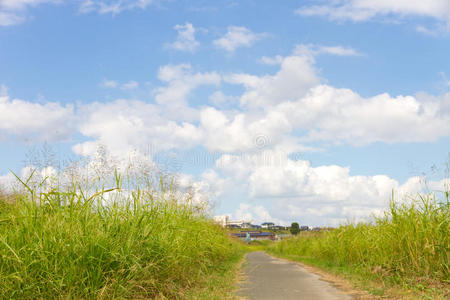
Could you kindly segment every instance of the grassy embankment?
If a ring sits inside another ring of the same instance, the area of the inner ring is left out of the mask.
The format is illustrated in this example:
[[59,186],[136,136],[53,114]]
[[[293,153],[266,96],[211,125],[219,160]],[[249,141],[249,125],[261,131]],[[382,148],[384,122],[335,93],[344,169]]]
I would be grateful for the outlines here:
[[87,196],[88,192],[75,183],[67,189],[58,188],[39,193],[25,181],[26,192],[17,193],[10,201],[0,200],[0,296],[10,299],[37,299],[72,298],[94,299],[107,298],[142,298],[223,299],[233,288],[237,265],[245,250],[238,244],[230,240],[224,230],[213,224],[202,214],[202,209],[188,201],[181,203],[174,192],[136,189],[132,192],[122,190],[118,179],[115,189],[96,191]]
[[269,245],[265,250],[275,255],[299,261],[344,275],[359,286],[369,290],[372,294],[379,295],[394,293],[409,298],[422,297],[428,299],[443,299],[449,296],[450,279],[449,275],[450,241],[450,211],[449,194],[447,191],[443,200],[439,203],[433,195],[421,196],[412,202],[401,204],[396,204],[392,200],[390,207],[386,212],[384,217],[375,218],[373,224],[358,224],[341,226],[335,230],[329,232],[311,233],[303,233],[293,238]]

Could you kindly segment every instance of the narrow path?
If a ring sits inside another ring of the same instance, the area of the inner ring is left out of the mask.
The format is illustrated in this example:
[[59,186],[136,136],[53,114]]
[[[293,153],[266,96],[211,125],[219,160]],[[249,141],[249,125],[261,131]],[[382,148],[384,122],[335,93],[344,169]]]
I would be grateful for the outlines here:
[[247,254],[246,258],[247,262],[244,272],[245,276],[244,282],[239,285],[240,289],[237,293],[237,295],[246,299],[264,300],[265,299],[275,300],[279,299],[286,300],[295,299],[310,300],[316,300],[353,299],[350,295],[346,294],[333,286],[329,283],[321,280],[319,276],[309,272],[298,264],[270,256],[263,252],[252,252]]

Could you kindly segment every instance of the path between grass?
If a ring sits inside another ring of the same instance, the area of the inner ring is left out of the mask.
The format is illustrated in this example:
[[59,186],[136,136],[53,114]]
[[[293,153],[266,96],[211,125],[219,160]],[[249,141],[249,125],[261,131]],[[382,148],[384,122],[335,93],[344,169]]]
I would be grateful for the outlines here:
[[322,280],[319,276],[308,271],[297,263],[273,257],[261,251],[251,252],[246,255],[246,265],[244,269],[244,279],[239,285],[239,289],[236,295],[248,299],[256,299],[260,300],[269,299],[273,300],[280,299],[286,300],[293,299],[315,300],[354,299],[351,295],[338,289],[331,284]]

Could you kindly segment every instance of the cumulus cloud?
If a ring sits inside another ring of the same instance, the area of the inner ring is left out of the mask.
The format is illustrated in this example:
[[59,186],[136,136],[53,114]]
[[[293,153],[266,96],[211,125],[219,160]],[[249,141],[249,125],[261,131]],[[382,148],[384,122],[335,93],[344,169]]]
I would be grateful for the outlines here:
[[[430,142],[450,135],[450,98],[445,95],[434,97],[424,94],[413,96],[394,96],[382,94],[371,97],[362,97],[352,90],[335,88],[328,85],[320,84],[314,64],[314,56],[297,54],[286,57],[279,57],[279,70],[272,74],[258,76],[242,73],[222,76],[216,72],[195,72],[189,64],[167,65],[160,68],[158,75],[163,85],[154,89],[153,93],[156,104],[150,104],[142,101],[118,100],[112,103],[87,105],[81,115],[88,116],[80,123],[81,133],[94,140],[75,147],[78,154],[93,151],[98,141],[115,149],[124,148],[121,144],[139,148],[151,144],[156,144],[163,150],[201,146],[210,151],[250,153],[263,150],[276,150],[287,154],[306,151],[317,151],[334,144],[365,145],[376,142],[394,143],[401,142]],[[238,98],[227,96],[219,89],[210,96],[214,107],[208,105],[196,107],[189,103],[194,90],[205,85],[218,86],[222,80],[231,84],[241,85],[246,89]],[[226,101],[240,101],[240,109],[225,110],[220,108]]]
[[329,4],[322,5],[304,6],[295,11],[297,14],[305,16],[322,16],[327,17],[332,20],[351,20],[357,22],[368,20],[378,16],[421,16],[433,18],[445,22],[449,22],[450,18],[450,2],[446,0],[431,0],[427,1],[415,0],[398,0],[394,1],[386,0],[373,1],[365,0],[340,0],[333,1]]
[[74,110],[72,105],[62,105],[56,102],[50,102],[43,104],[35,103],[17,99],[12,99],[8,96],[6,87],[2,86],[0,96],[0,139],[4,139],[10,136],[15,136],[27,142],[46,141],[56,141],[67,140],[73,132],[74,128]]
[[118,100],[108,103],[92,103],[79,108],[80,117],[81,121],[79,127],[80,134],[95,140],[77,144],[73,148],[77,154],[86,156],[94,153],[99,145],[105,145],[115,154],[122,156],[130,151],[135,149],[144,150],[154,146],[151,150],[160,151],[175,148],[183,148],[198,144],[200,137],[198,130],[194,125],[184,122],[180,123],[163,117],[160,109],[157,105],[151,104],[136,100],[132,101],[128,100]]
[[[449,101],[446,95],[435,98],[431,97],[399,96],[394,97],[388,94],[381,94],[373,97],[365,98],[348,89],[338,89],[331,86],[320,84],[314,66],[314,56],[307,54],[300,55],[297,47],[294,55],[283,58],[278,58],[280,65],[279,71],[273,75],[256,76],[249,74],[232,74],[223,79],[229,83],[243,85],[246,89],[240,98],[241,106],[248,109],[235,120],[242,123],[242,128],[250,128],[249,123],[244,121],[253,118],[259,121],[253,123],[260,128],[276,128],[280,130],[261,130],[270,137],[302,131],[302,135],[297,135],[304,144],[320,141],[361,145],[377,142],[424,142],[435,141],[439,138],[449,136],[450,128],[450,115],[448,111]],[[230,128],[232,123],[225,118],[213,118],[217,124],[221,119],[224,128]],[[257,109],[262,109],[267,112],[255,117],[253,112]],[[246,130],[236,130],[241,133]]]
[[307,134],[303,137],[304,142],[317,140],[349,143],[355,145],[361,145],[376,142],[428,142],[435,141],[441,137],[448,136],[450,131],[450,115],[448,111],[449,102],[448,97],[443,97],[438,101],[430,98],[420,100],[412,96],[401,96],[393,97],[387,94],[382,94],[369,98],[363,98],[353,91],[346,89],[337,89],[323,84],[315,87],[304,97],[296,101],[285,102],[277,106],[276,110],[293,121],[292,126],[300,129],[307,130]]
[[312,87],[319,83],[317,72],[313,65],[313,61],[308,56],[290,56],[280,59],[280,69],[275,75],[256,76],[242,73],[229,75],[224,79],[229,83],[243,85],[246,89],[245,93],[240,97],[241,105],[252,107],[270,107],[279,103],[299,99]]
[[218,39],[213,41],[213,44],[217,47],[221,48],[229,52],[234,52],[237,48],[242,47],[250,47],[256,42],[267,36],[267,33],[255,33],[245,27],[237,26],[229,26],[226,34],[222,37]]
[[[253,203],[257,203],[259,199],[271,199],[271,216],[265,215],[264,210],[253,204],[242,204],[233,216],[247,220],[255,218],[260,221],[286,220],[299,221],[305,224],[314,225],[337,225],[342,222],[368,220],[372,214],[380,215],[387,206],[394,189],[396,200],[406,200],[405,196],[413,196],[424,188],[424,178],[418,177],[412,177],[402,184],[396,180],[385,175],[364,176],[350,175],[350,168],[334,165],[328,165],[313,167],[309,161],[299,160],[295,161],[281,153],[270,151],[264,153],[255,154],[244,159],[234,155],[225,155],[217,160],[216,165],[225,178],[233,178],[235,183],[247,187],[247,196]],[[438,181],[429,181],[433,191],[443,191],[449,179]]]
[[217,90],[209,96],[209,99],[212,104],[218,107],[230,106],[234,105],[239,102],[238,101],[237,97],[228,95],[225,95],[222,91],[218,90]]
[[300,151],[311,151],[315,149],[300,145],[297,138],[289,134],[292,128],[285,116],[275,112],[270,112],[264,115],[256,113],[231,112],[227,113],[211,107],[201,109],[199,127],[203,135],[203,146],[211,151],[230,152],[251,152],[258,151],[262,149],[281,149],[289,153]]
[[173,118],[179,120],[188,120],[190,121],[198,119],[198,111],[188,105],[188,98],[195,89],[204,85],[218,85],[221,81],[221,76],[216,72],[200,72],[194,73],[190,64],[181,64],[177,65],[167,65],[160,68],[158,74],[158,79],[167,84],[168,85],[159,87],[154,90],[155,97],[155,101],[164,107],[167,113]]
[[195,38],[195,34],[196,30],[192,24],[186,21],[185,25],[177,25],[173,28],[177,31],[177,36],[176,40],[172,43],[167,45],[169,48],[181,51],[194,52],[200,44]]

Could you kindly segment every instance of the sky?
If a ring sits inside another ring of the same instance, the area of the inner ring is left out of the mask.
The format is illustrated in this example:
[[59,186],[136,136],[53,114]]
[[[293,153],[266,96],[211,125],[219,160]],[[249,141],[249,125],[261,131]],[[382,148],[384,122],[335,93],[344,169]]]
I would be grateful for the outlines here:
[[212,202],[213,214],[256,223],[271,221],[281,224],[298,223],[313,226],[334,226],[351,221],[367,220],[385,210],[393,189],[399,196],[412,195],[422,190],[441,191],[444,186],[450,154],[450,2],[446,0],[384,0],[276,1],[86,0],[0,0],[0,182],[9,183],[12,171],[18,173],[30,166],[29,154],[43,147],[51,148],[58,160],[75,159],[95,160],[99,147],[104,147],[117,160],[125,160],[133,155],[166,167],[178,176],[180,186],[189,186]]

